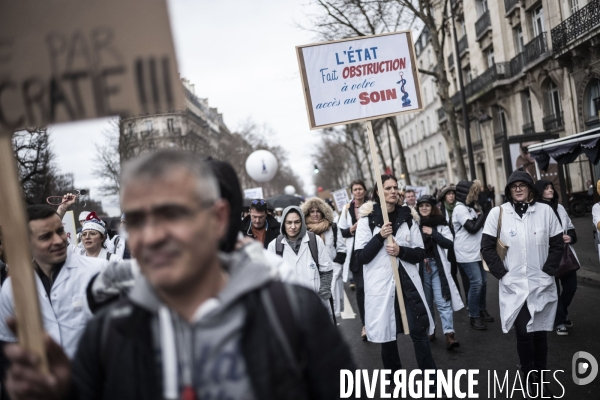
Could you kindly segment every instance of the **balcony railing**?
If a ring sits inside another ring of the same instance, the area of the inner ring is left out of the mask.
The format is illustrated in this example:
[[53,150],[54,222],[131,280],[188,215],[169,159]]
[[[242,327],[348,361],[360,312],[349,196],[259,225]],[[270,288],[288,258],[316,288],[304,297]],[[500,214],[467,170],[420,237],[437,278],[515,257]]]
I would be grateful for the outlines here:
[[520,0],[504,0],[505,6],[505,11],[507,15],[511,12],[516,5],[518,5]]
[[468,45],[467,36],[466,34],[459,40],[458,44],[459,56],[462,56],[464,52],[468,49]]
[[454,67],[454,55],[453,53],[449,55],[447,61],[448,59],[448,66],[449,70],[452,70]]
[[476,33],[476,40],[479,40],[484,33],[489,29],[487,28],[491,28],[491,21],[490,14],[489,10],[488,10],[480,16],[480,18],[476,21],[475,25]]
[[552,37],[553,51],[558,53],[565,49],[568,43],[587,33],[600,24],[600,0],[591,0],[587,5],[576,12],[573,15],[551,30]]
[[530,134],[534,134],[535,132],[534,123],[532,122],[530,123],[524,124],[522,128],[523,134],[527,135]]
[[562,128],[564,127],[564,123],[563,114],[561,111],[559,114],[555,114],[547,116],[543,118],[543,126],[545,131],[549,131],[557,129]]
[[516,55],[510,62],[511,71],[513,76],[519,73],[523,68],[526,63],[525,56],[525,54],[526,53],[522,52]]
[[438,118],[438,122],[441,123],[446,120],[446,115],[444,110],[443,107],[437,110]]
[[[480,92],[493,85],[497,81],[510,78],[512,76],[510,63],[506,62],[496,63],[482,74],[473,79],[471,82],[464,87],[465,95],[467,98]],[[459,106],[461,102],[460,92],[457,92],[451,99],[455,107]]]
[[526,44],[524,48],[526,63],[530,63],[536,60],[543,54],[548,51],[547,40],[547,36],[546,32],[542,32],[542,33]]

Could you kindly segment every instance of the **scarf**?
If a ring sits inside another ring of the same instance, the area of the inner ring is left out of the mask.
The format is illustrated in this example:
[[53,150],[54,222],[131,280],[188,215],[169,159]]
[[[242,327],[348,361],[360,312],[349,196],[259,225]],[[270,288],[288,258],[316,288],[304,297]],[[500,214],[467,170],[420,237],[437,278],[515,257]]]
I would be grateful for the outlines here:
[[308,221],[307,224],[307,229],[312,232],[316,235],[319,235],[324,242],[325,242],[324,233],[325,232],[329,229],[331,225],[330,222],[325,219],[322,219],[322,220],[318,222],[314,222]]
[[529,206],[534,204],[535,201],[533,201],[529,203],[521,202],[512,202],[515,212],[522,218],[528,209]]
[[452,214],[455,207],[457,203],[456,204],[456,200],[453,204],[449,204],[448,202],[444,201],[443,203],[446,210],[448,214],[449,220],[452,220]]
[[294,241],[292,241],[286,234],[286,238],[289,245],[296,255],[298,255],[299,249],[301,245],[303,237],[303,236],[298,235]]

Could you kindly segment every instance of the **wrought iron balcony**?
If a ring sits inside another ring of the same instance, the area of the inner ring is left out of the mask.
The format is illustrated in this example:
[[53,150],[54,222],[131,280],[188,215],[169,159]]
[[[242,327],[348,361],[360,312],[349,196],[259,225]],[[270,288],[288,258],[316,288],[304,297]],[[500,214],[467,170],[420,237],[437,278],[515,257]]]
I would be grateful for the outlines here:
[[534,134],[535,132],[534,123],[532,122],[530,123],[524,124],[522,128],[523,134],[527,135],[530,134]]
[[491,29],[491,21],[490,14],[489,10],[488,10],[480,16],[480,18],[476,21],[475,25],[476,35],[476,40],[478,40],[486,33],[488,29]]
[[520,0],[504,0],[505,5],[505,9],[506,15],[510,14],[511,11],[518,5]]
[[[473,79],[471,82],[464,87],[465,95],[468,98],[480,92],[486,91],[488,88],[492,87],[494,83],[500,80],[507,79],[513,76],[511,69],[511,64],[508,62],[503,62],[501,63],[496,63],[482,74]],[[460,92],[458,92],[452,97],[452,101],[455,107],[460,106],[461,102]]]
[[446,120],[446,115],[443,107],[442,107],[437,110],[438,118],[439,123],[440,123]]
[[589,32],[600,24],[600,0],[591,0],[587,5],[576,12],[570,17],[551,30],[553,50],[555,53],[559,53],[565,49],[568,43]]
[[547,116],[543,118],[543,126],[545,131],[549,131],[557,129],[562,128],[564,127],[564,123],[563,114],[561,111],[559,114],[554,114]]
[[513,76],[519,73],[523,68],[526,63],[525,56],[525,54],[526,53],[522,52],[518,54],[510,61],[510,65],[512,76]]
[[462,56],[464,52],[468,49],[468,45],[467,36],[466,34],[459,40],[458,44],[459,56]]
[[530,63],[536,60],[543,54],[548,51],[547,40],[547,36],[546,32],[543,32],[525,45],[524,50],[526,61],[526,63]]
[[453,53],[449,55],[447,60],[448,62],[448,66],[449,70],[452,70],[454,67],[454,55]]

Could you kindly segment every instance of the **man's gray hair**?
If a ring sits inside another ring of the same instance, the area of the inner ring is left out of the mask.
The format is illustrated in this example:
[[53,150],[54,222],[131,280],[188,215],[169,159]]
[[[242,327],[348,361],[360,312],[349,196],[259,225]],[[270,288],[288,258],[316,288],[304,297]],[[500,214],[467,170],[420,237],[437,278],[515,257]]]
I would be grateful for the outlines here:
[[197,183],[197,190],[199,197],[202,201],[217,201],[220,197],[219,188],[216,180],[210,168],[208,168],[200,155],[186,151],[165,149],[157,151],[152,153],[148,153],[135,158],[124,165],[121,175],[121,197],[126,187],[132,182],[142,179],[155,179],[163,176],[174,169],[183,168],[190,172],[196,177]]

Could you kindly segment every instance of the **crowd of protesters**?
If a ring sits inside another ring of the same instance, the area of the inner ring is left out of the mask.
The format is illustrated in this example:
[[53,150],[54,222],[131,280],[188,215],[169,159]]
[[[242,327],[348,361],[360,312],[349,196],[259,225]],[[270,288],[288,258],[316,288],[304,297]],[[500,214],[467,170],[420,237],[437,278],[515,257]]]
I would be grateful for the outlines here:
[[[345,306],[344,283],[355,293],[363,340],[381,344],[382,367],[394,371],[403,369],[396,337],[408,327],[419,369],[437,369],[431,348],[439,327],[449,352],[461,346],[454,324],[455,312],[468,312],[470,328],[482,332],[495,324],[505,333],[514,328],[521,371],[539,381],[535,371],[547,369],[547,331],[565,336],[573,323],[567,313],[577,288],[576,267],[564,272],[564,255],[578,262],[572,246],[577,240],[575,229],[551,182],[540,180],[535,183],[526,172],[514,171],[505,188],[505,203],[495,207],[479,181],[463,181],[439,188],[436,196],[418,195],[413,189],[402,190],[394,175],[381,175],[382,193],[357,179],[350,184],[351,201],[338,210],[319,197],[304,199],[301,205],[275,210],[263,199],[253,199],[245,213],[239,181],[231,165],[168,149],[140,157],[124,165],[121,181],[121,228],[111,238],[105,223],[92,211],[80,214],[79,245],[69,244],[61,219],[76,197],[66,193],[58,210],[46,205],[28,206],[27,213],[32,264],[46,337],[49,373],[40,372],[37,359],[17,343],[13,290],[9,267],[0,259],[0,339],[5,345],[3,397],[15,399],[212,398],[300,398],[323,399],[339,397],[339,370],[355,368],[350,351],[337,329]],[[499,299],[487,298],[488,273],[499,280]],[[487,310],[488,301],[499,301],[501,314],[493,317]],[[600,232],[600,209],[594,206],[594,225]],[[5,250],[0,229],[0,258]],[[397,299],[396,283],[400,283],[402,299]],[[442,326],[435,327],[436,309]]]

